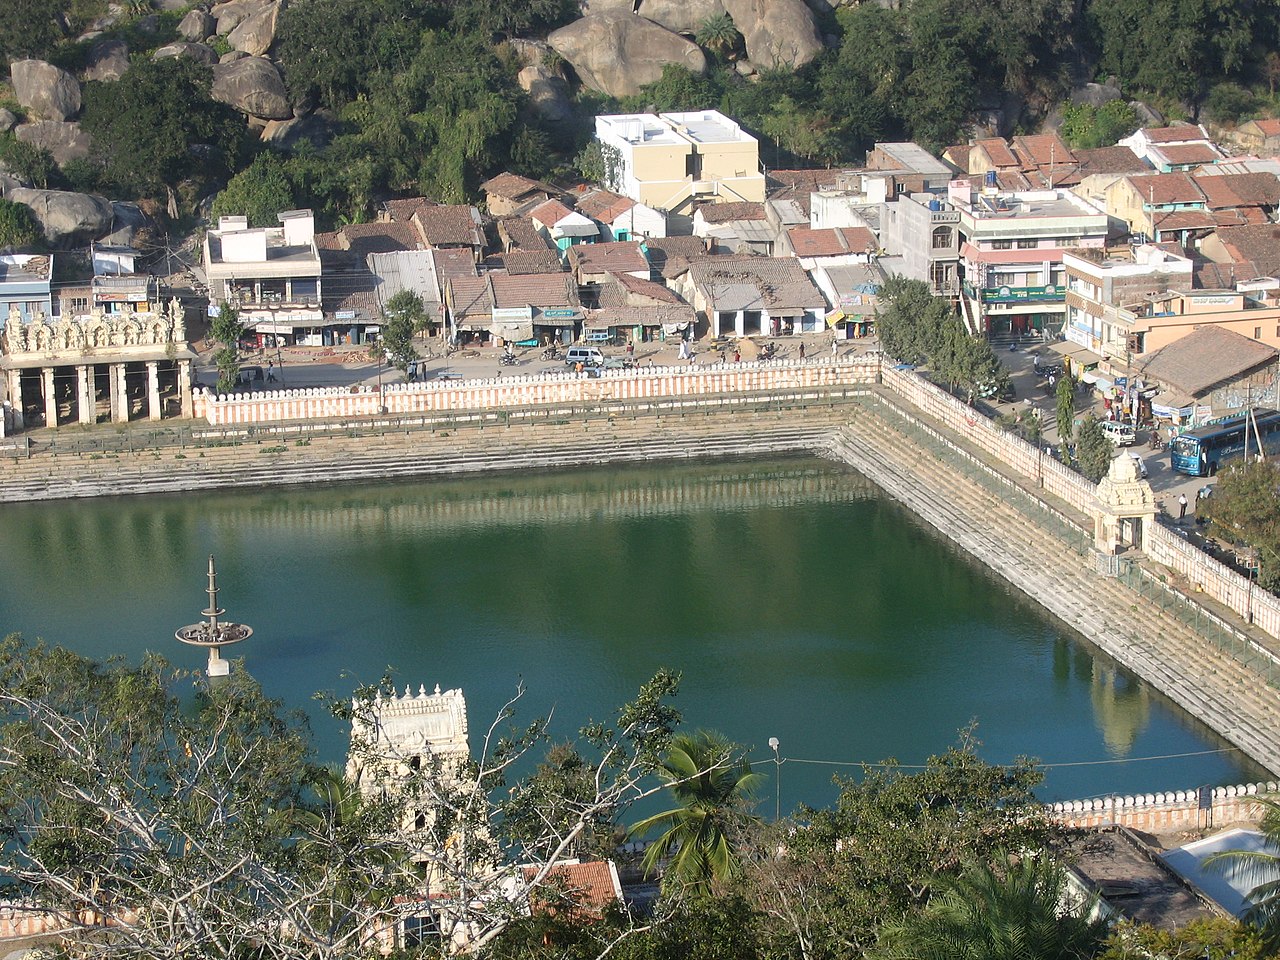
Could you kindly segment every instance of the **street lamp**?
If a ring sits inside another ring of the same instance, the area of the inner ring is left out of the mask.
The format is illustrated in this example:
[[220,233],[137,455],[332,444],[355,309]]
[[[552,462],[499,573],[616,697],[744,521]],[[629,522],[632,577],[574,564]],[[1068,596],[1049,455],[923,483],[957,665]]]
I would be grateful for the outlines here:
[[775,824],[780,818],[780,770],[781,760],[779,752],[780,740],[776,737],[770,737],[768,743],[774,754],[775,760]]

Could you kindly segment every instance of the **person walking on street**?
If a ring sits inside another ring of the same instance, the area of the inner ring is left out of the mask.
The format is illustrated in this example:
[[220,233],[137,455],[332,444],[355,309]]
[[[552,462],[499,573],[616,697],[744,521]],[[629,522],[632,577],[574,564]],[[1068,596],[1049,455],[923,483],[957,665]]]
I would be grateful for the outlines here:
[[1187,511],[1188,501],[1185,494],[1180,494],[1178,502],[1179,504],[1179,519],[1180,521],[1184,519]]
[[267,374],[266,378],[267,382],[275,382],[276,380],[274,365],[274,361],[270,360],[269,359],[267,369]]
[[838,354],[838,340],[833,336],[831,347],[832,355],[832,359],[836,359]]
[[736,348],[734,354],[734,363],[741,363],[741,356],[740,349]]
[[802,340],[799,345],[799,359],[804,361],[805,357],[805,345]]

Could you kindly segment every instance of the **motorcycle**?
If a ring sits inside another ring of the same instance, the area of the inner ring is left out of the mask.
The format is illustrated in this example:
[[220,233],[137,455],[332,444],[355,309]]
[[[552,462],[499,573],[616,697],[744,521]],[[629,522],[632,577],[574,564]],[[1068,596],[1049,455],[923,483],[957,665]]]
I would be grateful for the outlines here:
[[560,360],[562,359],[562,355],[557,346],[553,344],[547,347],[541,354],[541,359],[549,361]]
[[519,361],[518,360],[514,353],[506,352],[500,358],[500,364],[504,366],[517,365]]

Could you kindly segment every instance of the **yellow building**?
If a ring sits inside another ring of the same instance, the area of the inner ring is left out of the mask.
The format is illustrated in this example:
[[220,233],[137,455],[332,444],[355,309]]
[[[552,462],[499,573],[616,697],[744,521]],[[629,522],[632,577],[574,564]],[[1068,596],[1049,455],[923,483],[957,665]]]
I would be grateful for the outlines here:
[[765,197],[765,184],[758,157],[758,142],[736,123],[715,110],[684,113],[613,115],[596,117],[596,138],[604,148],[606,164],[606,187],[658,210],[688,213],[697,202],[762,202]]

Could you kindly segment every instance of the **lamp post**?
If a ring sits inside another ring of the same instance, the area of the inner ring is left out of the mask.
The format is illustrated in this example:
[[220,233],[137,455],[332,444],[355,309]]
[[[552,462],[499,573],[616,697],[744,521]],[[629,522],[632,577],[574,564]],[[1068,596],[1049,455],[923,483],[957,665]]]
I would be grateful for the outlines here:
[[768,743],[774,754],[775,760],[775,824],[780,818],[780,770],[781,760],[779,750],[780,742],[777,737],[770,737]]

